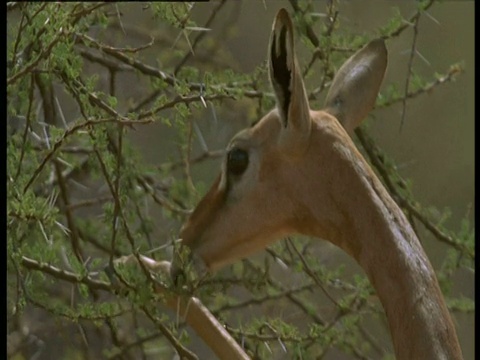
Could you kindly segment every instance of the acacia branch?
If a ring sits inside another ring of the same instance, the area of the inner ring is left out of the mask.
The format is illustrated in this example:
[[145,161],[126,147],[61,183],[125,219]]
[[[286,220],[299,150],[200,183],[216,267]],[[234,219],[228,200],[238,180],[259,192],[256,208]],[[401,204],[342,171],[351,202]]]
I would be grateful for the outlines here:
[[[203,304],[197,297],[167,293],[165,286],[156,286],[156,292],[165,294],[166,305],[187,322],[220,359],[247,360],[249,357],[222,325]],[[166,261],[158,262],[145,256],[140,256],[139,259],[147,269],[156,273],[161,272],[169,276],[170,267],[170,263]],[[130,255],[117,259],[117,263],[134,263],[138,261],[134,255]]]
[[423,8],[418,10],[407,20],[402,22],[402,24],[385,36],[381,37],[386,40],[386,39],[393,38],[398,36],[410,26],[415,23],[416,23],[417,19],[420,17],[421,13],[427,10],[432,6],[435,1],[436,0],[429,0],[429,2],[423,6]]
[[[176,67],[173,73],[176,75],[182,67],[190,58],[192,54],[192,52],[203,38],[206,34],[208,32],[204,31],[201,31],[200,33],[195,39],[192,45],[191,44],[191,49],[192,51],[188,51]],[[226,0],[221,0],[220,2],[212,11],[209,18],[203,27],[203,28],[208,29],[211,25],[219,11],[224,5],[226,2]]]
[[387,108],[394,104],[401,102],[403,103],[407,100],[415,98],[423,94],[427,93],[427,94],[434,90],[437,86],[442,85],[456,79],[454,78],[465,70],[458,64],[456,64],[451,66],[450,67],[445,75],[437,77],[437,79],[414,91],[408,92],[403,96],[397,97],[393,97],[389,100],[380,104],[375,106],[375,109]]
[[[224,327],[201,302],[198,298],[190,296],[180,295],[171,292],[163,285],[158,283],[154,290],[158,294],[165,295],[165,304],[173,311],[187,322],[220,359],[246,360],[250,358],[236,342]],[[86,284],[89,288],[111,292],[118,292],[118,286],[103,281],[92,279],[89,275],[83,276],[75,273],[60,269],[52,265],[44,263],[22,256],[21,263],[26,269],[40,271],[56,278],[62,280],[75,284]],[[138,257],[145,267],[156,273],[161,272],[165,273],[169,272],[170,263],[165,261],[159,262],[144,256]],[[143,307],[144,312],[155,322],[159,329],[172,343],[178,351],[181,345],[166,327],[153,314],[150,309]],[[131,255],[117,259],[115,263],[120,264],[138,263],[136,256]],[[183,355],[189,354],[189,358],[195,359],[196,357],[189,351],[185,349],[180,351]]]
[[[85,34],[77,33],[76,37],[86,46],[90,45],[95,48],[115,58],[123,63],[128,65],[146,75],[161,79],[163,81],[168,85],[172,87],[176,85],[177,81],[175,77],[159,69],[146,64],[132,57],[126,55],[116,49],[104,44]],[[212,90],[220,92],[215,95],[219,98],[231,98],[233,93],[238,93],[238,84],[217,84],[210,86]],[[188,87],[190,91],[201,92],[205,90],[205,85],[202,83],[189,82]],[[253,98],[263,97],[265,95],[262,91],[247,90],[241,93],[246,97]]]
[[416,218],[440,241],[466,254],[473,259],[475,258],[475,253],[470,250],[467,246],[457,241],[443,232],[429,220],[428,220],[426,215],[421,212],[415,204],[400,194],[389,171],[383,163],[381,159],[380,150],[360,127],[354,131],[366,152],[372,164],[379,173],[390,194],[396,199],[400,206],[404,208]]
[[75,284],[83,284],[87,285],[91,289],[113,292],[112,285],[106,282],[100,280],[96,280],[92,278],[88,275],[83,276],[69,271],[60,269],[50,264],[45,263],[36,261],[25,256],[22,256],[21,261],[21,265],[27,269],[40,271],[61,280],[69,282]]
[[111,123],[116,123],[132,125],[135,124],[142,124],[151,123],[154,119],[138,120],[133,120],[113,118],[107,119],[101,119],[89,120],[72,125],[70,128],[66,129],[61,138],[57,141],[53,145],[51,149],[45,156],[33,173],[31,177],[27,183],[24,187],[23,192],[25,193],[35,180],[41,172],[48,161],[52,158],[55,153],[61,146],[67,138],[76,133],[80,130],[92,126],[100,124]]

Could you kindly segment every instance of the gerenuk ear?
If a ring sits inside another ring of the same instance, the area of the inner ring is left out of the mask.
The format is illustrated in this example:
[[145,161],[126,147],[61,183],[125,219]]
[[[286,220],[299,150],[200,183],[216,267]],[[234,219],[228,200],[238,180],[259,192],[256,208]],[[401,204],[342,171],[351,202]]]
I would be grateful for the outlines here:
[[379,89],[383,79],[387,64],[387,51],[383,39],[377,39],[372,41],[362,48],[346,61],[338,71],[329,90],[325,103],[325,111],[336,117],[347,131],[350,133],[355,129],[373,108]]
[[308,145],[308,140],[310,132],[311,124],[308,101],[301,74],[296,58],[294,47],[294,42],[293,25],[288,13],[285,9],[280,9],[276,16],[272,30],[269,49],[269,68],[270,80],[275,93],[278,110],[282,127],[282,130],[280,134],[279,145],[288,155],[301,155]]

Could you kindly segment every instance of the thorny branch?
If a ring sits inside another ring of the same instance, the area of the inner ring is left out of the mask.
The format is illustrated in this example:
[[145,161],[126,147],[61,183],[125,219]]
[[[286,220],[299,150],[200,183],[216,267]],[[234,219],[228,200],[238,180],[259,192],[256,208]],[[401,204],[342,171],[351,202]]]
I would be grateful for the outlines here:
[[402,113],[400,125],[400,130],[401,130],[405,120],[406,115],[407,99],[407,95],[409,91],[409,87],[412,74],[413,61],[417,50],[417,46],[416,46],[418,35],[418,30],[420,15],[414,19],[413,28],[413,37],[408,64],[408,71],[405,82],[405,88],[404,92],[405,96],[403,98],[402,105]]
[[[207,31],[200,31],[199,33],[193,42],[191,46],[191,51],[188,51],[175,68],[173,72],[174,75],[177,75],[180,70],[183,66],[192,56],[194,51],[197,46],[207,33]],[[221,0],[218,4],[212,11],[208,19],[203,27],[206,30],[210,30],[211,25],[219,12],[226,2],[226,0]]]
[[110,284],[106,282],[92,279],[90,276],[83,276],[67,271],[60,269],[49,264],[39,262],[35,260],[26,257],[22,257],[21,263],[24,267],[28,269],[41,271],[46,273],[59,279],[70,282],[76,284],[83,284],[88,285],[91,289],[108,291],[112,291],[112,288]]
[[460,74],[464,71],[463,68],[458,65],[452,65],[445,74],[439,77],[435,80],[416,90],[407,92],[404,96],[397,97],[393,97],[387,101],[383,102],[378,106],[376,106],[376,109],[386,108],[392,105],[400,102],[403,103],[407,100],[415,98],[423,94],[427,94],[434,90],[438,86],[452,81]]
[[360,142],[367,153],[370,160],[382,178],[388,190],[400,206],[405,209],[421,222],[438,240],[466,254],[473,259],[475,258],[475,253],[465,246],[443,232],[428,219],[428,217],[419,207],[406,197],[401,194],[398,190],[398,188],[403,186],[394,182],[392,174],[394,170],[388,167],[381,159],[385,157],[382,152],[369,136],[361,128],[357,128],[355,132]]
[[[202,62],[187,51],[175,65],[156,67],[143,61],[141,54],[154,46],[153,38],[139,46],[110,46],[105,38],[85,32],[59,30],[37,50],[20,49],[25,28],[49,5],[43,4],[31,15],[22,3],[7,3],[7,11],[23,11],[9,69],[17,64],[13,72],[8,73],[7,86],[17,86],[25,77],[30,83],[20,157],[13,180],[20,178],[29,161],[26,151],[38,120],[35,116],[35,102],[41,99],[45,118],[55,119],[53,97],[37,82],[39,94],[35,94],[34,81],[49,68],[42,67],[54,47],[66,39],[75,41],[75,51],[86,60],[104,67],[109,73],[110,95],[115,96],[119,91],[115,75],[119,71],[162,81],[168,90],[155,90],[143,101],[129,104],[135,115],[120,111],[103,100],[102,93],[89,89],[82,77],[72,78],[55,67],[50,72],[55,86],[61,85],[71,96],[78,106],[83,118],[69,121],[59,139],[51,143],[49,138],[33,146],[40,159],[22,183],[24,194],[35,185],[35,194],[49,193],[51,188],[59,189],[58,194],[64,205],[57,208],[67,224],[66,229],[74,240],[71,247],[84,270],[79,274],[24,255],[18,258],[17,284],[25,284],[29,271],[39,271],[61,281],[117,296],[133,304],[134,300],[118,290],[124,288],[143,293],[113,266],[114,259],[128,251],[140,264],[142,273],[151,287],[159,284],[141,260],[140,251],[143,243],[137,239],[153,236],[146,223],[151,219],[150,202],[182,219],[190,213],[185,200],[170,183],[140,172],[131,179],[126,179],[128,153],[125,144],[125,131],[136,125],[153,123],[157,115],[180,104],[204,103],[241,97],[258,99],[258,113],[262,112],[262,100],[273,95],[260,89],[257,81],[218,83],[206,88],[205,84],[176,77],[187,62]],[[280,304],[323,328],[322,333],[282,334],[281,328],[268,323],[258,329],[229,324],[224,326],[250,354],[258,354],[258,346],[253,341],[287,348],[289,342],[302,342],[307,349],[324,337],[349,332],[342,320],[376,312],[375,301],[365,301],[358,293],[357,285],[338,279],[325,280],[309,263],[309,248],[300,249],[288,241],[283,254],[269,248],[266,253],[293,274],[300,265],[307,278],[291,287],[279,281],[274,269],[246,260],[241,274],[208,279],[200,284],[200,295],[209,301],[217,288],[226,296],[238,290],[246,294],[242,301],[230,301],[208,305],[217,319],[230,319],[230,312]],[[356,130],[357,137],[395,200],[413,217],[417,219],[441,241],[474,259],[474,253],[432,223],[417,204],[400,192],[392,171],[382,160],[382,153],[363,130]],[[130,342],[120,338],[109,317],[90,318],[108,323],[112,341],[127,358],[129,349],[140,348],[145,356],[144,343],[164,337],[181,357],[192,359],[199,357],[182,344],[183,339],[164,318],[156,299],[141,306],[142,312],[155,327],[155,331]],[[350,52],[357,49],[341,48],[332,43],[339,14],[333,2],[328,1],[326,31],[321,35],[328,38],[328,48],[320,48],[320,41],[313,27],[307,25],[301,30],[315,48],[304,71],[305,75],[314,70],[317,60],[322,63],[321,86],[310,94],[311,99],[325,88],[333,74],[330,54],[335,51]],[[94,159],[99,169],[103,192],[75,201],[74,188],[90,186],[75,180],[78,176],[62,169],[60,155],[83,156],[80,173],[84,176],[91,171],[89,163]],[[180,168],[186,171],[191,180],[191,166],[223,155],[224,150],[213,150],[203,147],[199,154],[190,156],[194,139],[191,118],[187,155],[179,161],[172,159],[157,167],[173,173]],[[104,234],[92,234],[76,214],[87,207],[99,208],[103,204],[113,205],[112,215],[108,216],[109,241],[105,241]],[[407,81],[405,94],[382,103],[381,108],[409,100],[453,79],[462,69],[455,65],[443,76],[415,91],[410,91]],[[108,257],[119,283],[97,280],[99,274],[89,270],[89,249]],[[99,128],[106,128],[109,136],[107,149],[74,143],[85,133],[91,135]],[[98,3],[86,6],[76,5],[69,14],[73,24],[107,4]],[[397,37],[418,21],[420,14],[434,4],[432,0],[399,27],[386,35],[386,39]],[[42,229],[47,227],[47,222],[19,211],[9,210],[9,222],[41,223]],[[318,286],[336,307],[336,313],[319,308],[313,301]],[[348,338],[341,345],[359,359],[368,358],[357,346],[358,339]],[[382,354],[384,350],[367,331],[361,331],[362,340]],[[202,28],[210,28],[226,2],[221,0]],[[191,44],[191,50],[202,48],[208,31],[201,31]],[[168,99],[145,110],[139,109],[163,93],[168,94]],[[328,340],[320,350],[320,358],[340,340],[340,336]],[[290,5],[299,17],[309,14],[296,0],[291,0]],[[42,182],[38,179],[50,164],[56,175]],[[175,88],[181,81],[191,94],[175,94]],[[87,115],[86,104],[98,111],[95,118]],[[42,28],[31,43],[39,42],[46,30]],[[408,67],[411,72],[415,47],[414,42]],[[342,294],[350,296],[348,304],[338,305],[344,299]],[[124,313],[139,316],[133,307]],[[43,306],[32,297],[32,303]],[[137,190],[142,194],[139,201]],[[144,228],[137,227],[139,221]]]
[[[361,128],[354,131],[365,149],[373,165],[381,175],[389,191],[399,203],[402,207],[407,209],[411,214],[423,223],[425,227],[435,235],[437,239],[461,251],[467,251],[469,256],[475,256],[463,246],[455,241],[440,230],[407,199],[398,192],[395,186],[390,179],[390,169],[386,168],[383,162],[379,160],[381,152],[371,138],[367,140],[367,135]],[[402,125],[405,115],[406,101],[425,93],[428,93],[438,86],[453,80],[455,76],[464,71],[461,67],[457,65],[451,67],[445,75],[437,78],[436,80],[413,92],[409,92],[409,81],[411,76],[414,56],[417,52],[416,45],[416,40],[418,36],[418,24],[421,14],[429,9],[433,4],[435,0],[430,0],[412,15],[410,19],[391,32],[385,39],[393,38],[398,36],[409,27],[413,27],[414,34],[408,64],[408,73],[405,86],[405,91],[404,96],[393,98],[381,104],[381,108],[388,107],[397,102],[402,102],[403,106],[402,117]],[[318,47],[319,41],[312,28],[307,25],[305,31],[307,37],[314,46]],[[291,5],[296,12],[304,13],[296,0],[290,0]],[[309,96],[314,98],[315,91]]]

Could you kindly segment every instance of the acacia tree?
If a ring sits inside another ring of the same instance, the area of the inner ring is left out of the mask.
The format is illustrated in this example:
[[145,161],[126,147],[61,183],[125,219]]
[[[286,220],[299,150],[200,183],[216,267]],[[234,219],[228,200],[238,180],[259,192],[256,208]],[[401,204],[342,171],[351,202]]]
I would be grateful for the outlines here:
[[[183,358],[209,358],[212,354],[175,312],[175,300],[198,297],[248,356],[256,358],[316,358],[346,356],[354,358],[386,358],[392,353],[383,313],[365,276],[348,276],[341,267],[327,265],[318,260],[318,248],[308,239],[294,236],[269,247],[262,258],[246,259],[213,276],[200,279],[192,278],[180,286],[171,283],[164,273],[152,273],[147,266],[117,266],[114,261],[121,256],[145,254],[154,259],[170,259],[179,227],[206,189],[200,170],[214,169],[227,139],[217,135],[228,123],[223,108],[253,122],[274,105],[264,62],[248,75],[232,69],[228,44],[240,1],[233,6],[229,20],[214,36],[210,34],[229,5],[223,0],[212,4],[180,3],[122,4],[90,3],[7,3],[8,32],[7,45],[7,279],[8,353],[11,358],[171,358],[176,352]],[[405,19],[398,12],[373,34],[357,35],[340,33],[341,4],[332,1],[322,5],[323,18],[314,11],[315,2],[289,2],[298,37],[309,55],[302,61],[304,77],[315,80],[315,87],[307,89],[313,105],[318,108],[338,65],[375,35],[392,42],[414,30],[411,53],[415,54],[418,21],[435,1],[417,2],[412,17]],[[471,314],[474,310],[473,301],[451,291],[452,277],[462,268],[474,272],[474,230],[465,219],[458,233],[444,227],[434,212],[415,201],[409,182],[403,179],[392,161],[375,143],[364,128],[356,130],[356,140],[388,189],[414,226],[422,226],[449,250],[437,274],[451,311]],[[405,83],[386,86],[377,100],[377,110],[401,103],[405,111],[408,101],[450,81],[463,71],[458,64],[431,78],[422,79],[415,75],[412,55]],[[163,134],[153,163],[146,160],[134,132]],[[195,13],[204,7],[210,11],[204,23],[195,23]],[[200,120],[203,116],[216,123],[214,130]]]

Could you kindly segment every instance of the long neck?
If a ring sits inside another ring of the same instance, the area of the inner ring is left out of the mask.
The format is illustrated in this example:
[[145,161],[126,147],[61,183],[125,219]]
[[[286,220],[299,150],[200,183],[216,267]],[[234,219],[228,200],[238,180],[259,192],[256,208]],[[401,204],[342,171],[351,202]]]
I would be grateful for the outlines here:
[[416,235],[402,212],[393,201],[379,182],[366,180],[364,185],[368,195],[362,210],[369,215],[364,221],[354,223],[351,233],[352,238],[363,244],[362,251],[356,254],[356,259],[366,272],[377,292],[386,312],[396,354],[399,359],[461,359],[462,357],[455,330],[441,293],[434,271]]
[[419,241],[405,216],[370,169],[359,153],[359,159],[356,155],[355,165],[350,161],[345,161],[338,173],[348,178],[348,189],[339,185],[336,191],[343,194],[334,200],[339,214],[336,225],[326,233],[322,229],[315,235],[324,238],[329,236],[331,241],[352,255],[365,271],[377,293],[386,313],[397,359],[462,359],[461,352],[455,329],[444,301],[433,269]]

